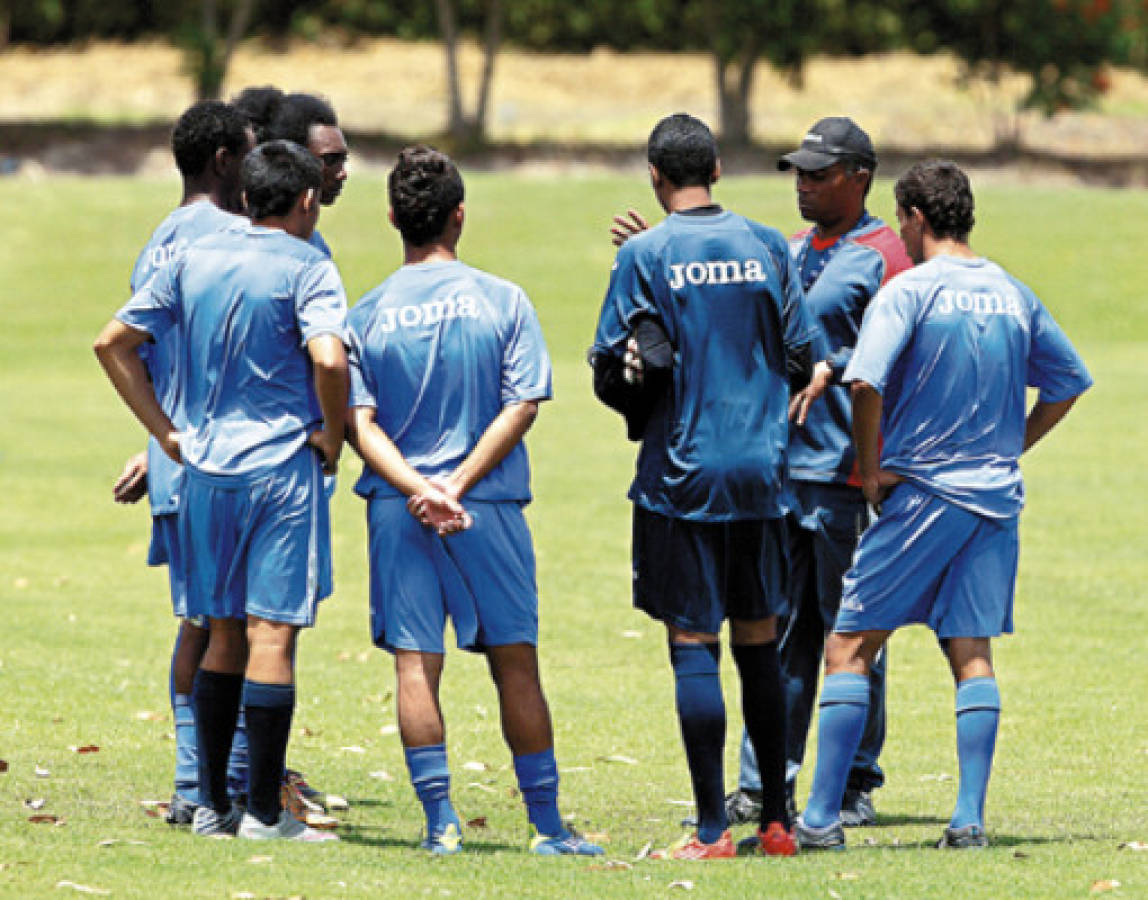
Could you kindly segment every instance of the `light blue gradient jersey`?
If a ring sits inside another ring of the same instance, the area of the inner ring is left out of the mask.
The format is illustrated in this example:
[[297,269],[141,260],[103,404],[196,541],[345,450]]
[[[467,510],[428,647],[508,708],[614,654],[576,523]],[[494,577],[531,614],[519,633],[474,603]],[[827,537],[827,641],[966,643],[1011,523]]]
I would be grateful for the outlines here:
[[[854,228],[827,246],[818,241],[812,230],[796,235],[789,244],[805,290],[807,306],[820,331],[814,344],[814,359],[828,360],[839,377],[853,354],[865,309],[883,284],[912,265],[899,237],[879,219],[865,214]],[[789,449],[789,474],[793,480],[826,483],[854,483],[855,452],[851,432],[852,412],[848,387],[832,384],[810,408],[804,426],[791,425]]]
[[160,340],[174,328],[183,332],[176,366],[188,426],[180,445],[186,465],[207,475],[255,477],[287,461],[322,422],[306,342],[321,335],[345,336],[346,297],[335,265],[315,248],[281,230],[259,227],[246,222],[197,240],[177,259],[164,268],[116,314],[119,320]]
[[668,517],[713,522],[781,517],[787,461],[789,391],[786,358],[813,339],[814,331],[785,237],[775,230],[715,206],[669,215],[662,223],[628,240],[619,251],[600,315],[592,353],[621,357],[635,320],[643,314],[655,316],[665,328],[675,351],[672,385],[658,402],[646,425],[629,498],[640,507]]
[[[137,259],[131,277],[131,290],[133,295],[139,292],[165,264],[180,257],[191,243],[200,237],[220,230],[244,220],[205,200],[179,207],[167,216],[154,232]],[[176,373],[176,364],[181,342],[179,329],[171,329],[159,340],[142,345],[140,353],[146,365],[161,406],[178,429],[186,425]],[[174,514],[178,509],[181,467],[164,454],[155,438],[149,438],[147,451],[148,461],[148,496],[152,515]]]
[[[549,400],[552,394],[551,364],[535,311],[522,288],[456,260],[405,265],[356,303],[349,315],[351,354],[351,406],[376,408],[376,422],[414,468],[427,477],[448,475],[467,457],[502,408],[518,402]],[[524,442],[519,442],[505,458],[467,493],[468,500],[529,502],[529,464]],[[398,496],[398,491],[366,465],[354,489],[362,497]]]
[[329,246],[317,228],[312,233],[308,241],[309,244],[317,249],[326,257],[331,258],[333,254]]
[[1026,386],[1038,388],[1041,401],[1058,402],[1077,396],[1093,383],[1084,363],[1056,322],[1030,289],[989,260],[939,256],[897,277],[878,293],[866,314],[856,349],[844,380],[866,382],[883,395],[883,436],[882,467],[903,475],[926,491],[977,514],[996,519],[1014,518],[1023,507],[1024,491],[1018,459],[1023,449],[1026,414]]

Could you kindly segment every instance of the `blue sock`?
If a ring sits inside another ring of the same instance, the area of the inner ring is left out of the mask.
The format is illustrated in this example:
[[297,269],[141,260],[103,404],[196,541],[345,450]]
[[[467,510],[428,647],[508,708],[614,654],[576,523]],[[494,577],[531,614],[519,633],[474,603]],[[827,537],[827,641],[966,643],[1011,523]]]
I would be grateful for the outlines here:
[[233,800],[248,794],[249,747],[248,743],[245,711],[241,707],[237,720],[235,733],[229,758],[227,774],[228,790]]
[[248,726],[248,746],[250,759],[248,801],[248,812],[265,825],[273,825],[278,821],[281,811],[280,796],[287,748],[296,698],[295,686],[291,684],[266,683],[246,680],[243,687],[243,706]]
[[188,694],[173,694],[172,699],[176,749],[176,763],[174,781],[175,793],[193,803],[199,804],[203,802],[199,782],[199,767],[195,712],[192,697]]
[[549,837],[565,837],[567,833],[561,819],[557,804],[559,779],[553,747],[539,752],[514,757],[513,761],[519,787],[527,809],[529,821],[534,825],[539,834]]
[[971,678],[959,684],[956,691],[956,730],[960,778],[958,796],[950,827],[958,828],[970,825],[983,826],[985,801],[991,769],[1000,714],[1000,696],[996,680],[992,677]]
[[867,676],[845,672],[827,676],[824,680],[819,705],[818,742],[817,758],[810,797],[801,817],[805,824],[817,828],[823,828],[837,822],[851,765],[862,737],[869,705],[869,681]]
[[698,820],[697,838],[704,843],[712,843],[718,840],[728,826],[724,805],[723,760],[726,717],[719,672],[720,644],[690,644],[670,643],[670,657],[675,676],[677,709],[697,806]]
[[456,812],[450,800],[450,780],[445,743],[412,748],[405,748],[404,752],[412,784],[423,807],[427,820],[427,836],[438,833],[449,824],[454,824],[461,832],[461,826]]

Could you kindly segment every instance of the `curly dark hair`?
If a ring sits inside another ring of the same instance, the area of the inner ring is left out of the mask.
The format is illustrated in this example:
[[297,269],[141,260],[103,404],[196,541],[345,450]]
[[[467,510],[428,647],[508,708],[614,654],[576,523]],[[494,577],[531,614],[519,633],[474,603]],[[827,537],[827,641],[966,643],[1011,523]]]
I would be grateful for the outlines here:
[[241,176],[249,214],[252,220],[258,221],[269,217],[286,215],[291,210],[301,194],[310,189],[318,191],[321,184],[321,164],[311,153],[295,143],[282,140],[274,140],[259,145],[244,160]]
[[664,118],[659,121],[649,136],[647,153],[649,162],[676,187],[709,186],[713,180],[713,174],[718,158],[717,142],[708,126],[697,118],[684,113],[679,113]]
[[257,144],[271,139],[267,131],[286,95],[279,89],[273,86],[254,86],[245,88],[231,100],[232,106],[248,119],[254,130]]
[[171,138],[172,151],[178,168],[183,177],[193,177],[202,175],[218,149],[224,148],[234,153],[242,153],[248,145],[247,120],[229,104],[216,100],[206,100],[195,103],[180,116],[174,127]]
[[954,162],[935,159],[916,163],[898,179],[894,188],[895,198],[899,207],[906,212],[914,208],[919,209],[937,238],[950,238],[965,242],[975,223],[973,194],[967,176]]
[[414,145],[402,150],[388,178],[388,192],[395,223],[405,242],[415,246],[423,246],[443,235],[449,214],[464,201],[464,184],[456,166],[446,154],[426,145]]
[[314,125],[338,126],[338,122],[334,109],[328,101],[315,95],[300,93],[291,93],[282,98],[266,130],[265,140],[280,139],[289,140],[307,148],[309,142],[310,128]]

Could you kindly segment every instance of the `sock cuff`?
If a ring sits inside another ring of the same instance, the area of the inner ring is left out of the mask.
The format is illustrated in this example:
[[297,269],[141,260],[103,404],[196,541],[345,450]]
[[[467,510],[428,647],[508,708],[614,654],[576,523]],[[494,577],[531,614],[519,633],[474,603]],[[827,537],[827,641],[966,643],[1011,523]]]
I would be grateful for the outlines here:
[[701,644],[693,643],[678,643],[670,642],[670,660],[675,673],[679,677],[701,675],[718,675],[720,671],[719,665],[721,650],[721,646],[719,642]]
[[193,689],[193,696],[203,697],[232,696],[238,695],[242,690],[244,679],[243,674],[222,673],[200,669],[196,672]]
[[449,769],[445,742],[439,744],[410,748],[404,748],[404,755],[412,783],[417,783],[429,779],[449,777]]
[[295,707],[295,686],[291,684],[276,684],[245,680],[243,687],[243,705],[249,707],[274,708],[284,708]]
[[975,710],[999,710],[1001,705],[999,689],[995,677],[982,677],[969,679],[959,684],[956,690],[955,707],[958,715],[964,712]]
[[539,787],[557,787],[559,778],[553,747],[531,754],[514,756],[513,761],[515,771],[520,787],[524,789]]
[[778,648],[780,643],[775,640],[767,643],[757,644],[731,644],[731,652],[736,664],[740,667],[748,663],[759,662],[767,666],[773,665],[779,658]]
[[825,677],[822,688],[819,707],[841,704],[852,705],[869,705],[869,680],[867,676],[849,672],[840,672]]

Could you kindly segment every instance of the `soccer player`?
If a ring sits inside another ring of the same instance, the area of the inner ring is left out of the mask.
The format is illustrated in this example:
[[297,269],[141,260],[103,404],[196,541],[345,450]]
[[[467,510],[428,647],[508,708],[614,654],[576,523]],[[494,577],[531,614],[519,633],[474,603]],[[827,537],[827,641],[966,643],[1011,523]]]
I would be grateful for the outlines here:
[[[176,737],[176,763],[174,791],[165,820],[172,824],[190,824],[196,808],[203,802],[199,778],[194,708],[191,699],[193,679],[207,641],[206,620],[187,618],[185,587],[176,521],[182,478],[181,467],[164,454],[158,442],[150,438],[147,451],[131,459],[112,490],[118,502],[137,502],[146,492],[152,512],[152,534],[148,557],[149,565],[167,565],[173,610],[180,620],[170,667],[170,693]],[[163,265],[181,256],[192,241],[240,221],[240,167],[254,140],[244,118],[230,106],[218,101],[201,101],[188,108],[178,119],[172,134],[173,154],[182,179],[181,204],[161,222],[138,257],[131,278],[132,294],[140,292]],[[162,407],[179,428],[185,425],[175,367],[180,350],[180,331],[173,328],[159,341],[142,344],[140,350]],[[246,792],[246,743],[238,739],[229,770],[229,789],[234,797]]]
[[[1000,712],[1000,698],[991,658],[991,638],[1011,632],[1018,545],[1018,517],[1025,497],[1018,459],[1058,423],[1092,381],[1078,353],[1031,290],[968,246],[975,203],[967,177],[953,162],[931,161],[914,165],[894,186],[901,236],[916,267],[885,285],[870,305],[844,380],[851,384],[854,434],[863,493],[881,514],[862,537],[844,586],[840,610],[826,647],[826,675],[820,701],[818,753],[810,799],[795,829],[802,848],[843,849],[845,840],[837,814],[866,717],[869,698],[867,674],[890,632],[904,625],[924,622],[937,634],[954,676],[959,784],[956,808],[938,846],[949,848],[987,847],[984,807]],[[1039,388],[1039,397],[1026,413],[1026,387]]]
[[[762,766],[763,800],[758,839],[762,853],[790,856],[795,850],[785,801],[784,708],[777,649],[777,618],[786,608],[784,497],[789,394],[806,386],[812,369],[812,327],[785,239],[779,232],[723,209],[712,201],[711,187],[720,175],[716,141],[703,122],[679,113],[659,121],[648,141],[649,172],[655,195],[668,216],[662,223],[630,239],[620,249],[602,308],[591,356],[600,398],[626,411],[631,427],[644,416],[636,477],[628,495],[633,502],[634,605],[666,625],[676,685],[677,708],[698,810],[697,831],[670,849],[674,858],[713,859],[735,856],[723,803],[722,762],[726,722],[719,675],[720,629],[729,618],[732,652],[739,671],[745,724]],[[625,367],[641,321],[650,317],[661,326],[674,350],[669,389],[654,393],[609,374]]]
[[366,464],[355,489],[368,503],[372,633],[375,644],[395,655],[399,728],[412,783],[426,813],[425,850],[446,855],[461,850],[460,822],[449,796],[450,780],[439,691],[445,651],[442,634],[449,615],[460,647],[485,654],[498,692],[503,729],[532,828],[531,851],[541,855],[600,855],[602,850],[564,827],[557,805],[558,779],[550,716],[537,671],[538,607],[533,550],[522,508],[531,500],[525,435],[551,391],[551,367],[537,317],[525,293],[515,285],[463,264],[456,255],[465,215],[463,181],[449,157],[424,145],[403,149],[388,179],[391,222],[403,237],[404,265],[352,309],[352,441]]
[[[270,142],[251,152],[241,168],[244,195],[251,220],[200,239],[160,272],[107,325],[95,344],[98,357],[123,399],[172,459],[184,462],[184,494],[178,517],[189,614],[210,617],[210,639],[193,686],[205,804],[196,811],[192,828],[200,835],[233,834],[255,839],[330,840],[336,836],[308,828],[280,807],[280,786],[295,699],[294,650],[299,629],[312,625],[323,590],[320,553],[329,547],[327,502],[321,472],[335,470],[343,438],[348,382],[344,344],[346,299],[334,264],[306,242],[319,216],[320,165],[306,150],[288,142]],[[178,365],[188,426],[182,434],[161,408],[136,351],[150,336],[159,339],[174,327],[183,331]],[[241,818],[226,789],[225,767],[241,702],[247,721],[250,759],[248,808]]]

